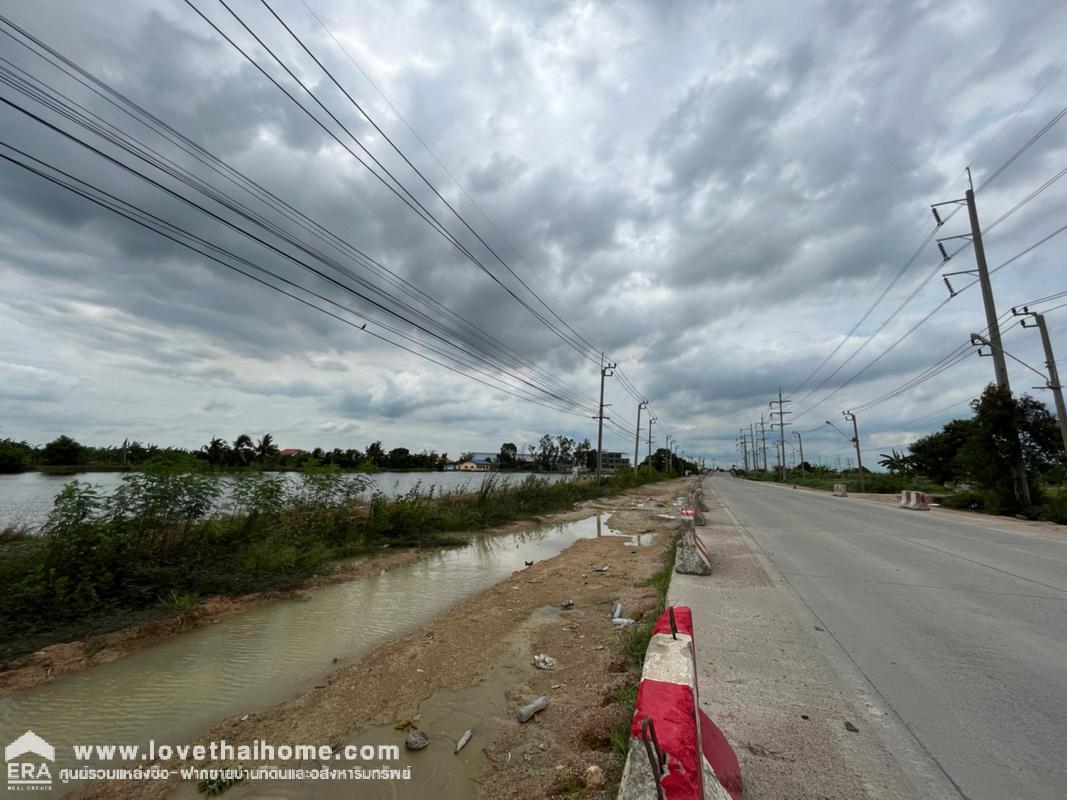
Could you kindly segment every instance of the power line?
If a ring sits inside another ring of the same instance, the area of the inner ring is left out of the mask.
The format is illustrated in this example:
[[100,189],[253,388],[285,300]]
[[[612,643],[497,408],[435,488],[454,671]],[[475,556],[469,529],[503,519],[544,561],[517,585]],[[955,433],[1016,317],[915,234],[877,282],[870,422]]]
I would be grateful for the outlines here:
[[[874,302],[846,335],[823,361],[790,394],[796,394],[836,355],[848,340],[869,317],[904,273],[930,242],[940,228],[959,211],[959,207],[953,209],[923,241]],[[1067,114],[1067,106],[1039,130],[1011,156],[977,189],[976,193],[985,188],[1007,169],[1027,150]],[[1034,191],[1015,206],[988,226],[985,231],[991,230],[1013,214],[1066,174],[1066,169]],[[860,349],[884,328],[887,323],[916,295],[914,291],[910,297],[873,333],[869,335],[861,345]],[[1026,108],[1067,64],[1066,60],[1056,71],[1031,97],[1022,108]],[[1007,125],[974,157],[979,158],[1006,129]],[[830,379],[839,371],[841,367],[801,399],[802,402]],[[1020,113],[1021,109],[1010,119],[1008,125]]]
[[[0,96],[0,103],[5,104],[136,177],[276,254],[362,300],[370,305],[455,348],[470,357],[479,358],[479,354],[473,353],[435,333],[426,326],[407,317],[387,305],[327,274],[306,261],[291,254],[235,223],[225,218],[123,162],[6,98]],[[549,393],[545,389],[522,377],[505,370],[511,377],[539,391]],[[306,253],[322,260],[320,256],[312,252],[295,240],[286,240]],[[133,150],[123,148],[152,165],[152,160]],[[239,210],[226,206],[244,218],[256,221]],[[7,75],[1,75],[0,80],[8,84]],[[122,147],[123,142],[113,142]],[[216,202],[225,203],[216,197]],[[180,180],[183,176],[173,175]]]
[[[954,296],[950,296],[942,301],[871,361],[821,400],[802,411],[797,413],[796,419],[811,411],[840,392],[882,359],[945,306]],[[989,271],[990,275],[1008,266],[1043,244],[1067,230],[1066,224]],[[977,278],[956,292],[956,297],[979,282]]]
[[[259,0],[262,4],[301,48],[314,62],[359,112],[433,193],[493,257],[524,288],[551,314],[562,324],[595,352],[596,347],[590,342],[582,337],[553,309],[523,281],[492,247],[467,221],[441,193],[437,188],[394,142],[393,140],[352,96],[302,40],[278,14],[266,0]],[[224,0],[218,0],[224,4]]]
[[976,192],[980,192],[992,183],[1033,145],[1039,140],[1067,114],[1067,107],[1064,107],[1026,142],[998,168],[977,187]]
[[[297,284],[265,268],[259,266],[158,217],[142,210],[90,184],[49,165],[49,169],[68,179],[63,180],[10,156],[0,153],[0,158],[24,169],[38,176],[208,259],[226,268],[371,336],[483,385],[558,412],[581,417],[585,415],[568,408],[552,405],[507,386],[488,382],[367,328],[367,323],[360,325],[233,265],[212,254],[208,250],[224,254],[249,267],[351,314],[358,313],[329,298]],[[43,162],[5,143],[0,143],[5,149],[18,153],[37,163]],[[379,327],[406,338],[403,332],[376,321]],[[195,242],[202,242],[206,249],[202,249],[180,238],[179,234]],[[420,342],[419,345],[453,360],[453,356],[442,353]]]
[[448,242],[565,343],[589,361],[596,361],[585,348],[580,347],[564,333],[502,281],[433,215],[359,140],[325,105],[318,97],[243,20],[224,0],[218,1],[241,26],[295,82],[396,185],[395,187],[368,164],[310,110],[285,88],[213,21],[202,12],[192,0],[183,0],[214,30],[328,135],[427,224],[445,238]]
[[[448,329],[448,335],[483,351],[486,343],[513,364],[530,369],[559,386],[579,404],[588,400],[580,399],[577,390],[469,322],[365,253],[339,237],[245,175],[149,113],[131,100],[4,17],[0,20],[36,46],[36,50],[6,30],[0,31],[35,55],[94,93],[139,124],[144,125],[258,200],[265,203],[302,228],[355,259],[357,264],[377,274],[405,294],[425,304],[433,312],[441,311],[464,330]],[[257,223],[285,240],[288,234],[232,197],[211,188],[141,141],[120,130],[54,88],[48,87],[6,59],[0,58],[5,63],[41,88],[28,92],[24,81],[10,85],[68,119],[130,152],[246,218],[254,216]],[[367,283],[333,260],[306,246],[297,245],[334,269],[379,293],[380,288]],[[429,316],[401,302],[401,307],[419,315],[425,322],[440,328],[442,322],[435,316]],[[66,101],[67,109],[54,97],[42,100],[42,93],[50,93]],[[78,118],[71,108],[81,109],[82,117]]]

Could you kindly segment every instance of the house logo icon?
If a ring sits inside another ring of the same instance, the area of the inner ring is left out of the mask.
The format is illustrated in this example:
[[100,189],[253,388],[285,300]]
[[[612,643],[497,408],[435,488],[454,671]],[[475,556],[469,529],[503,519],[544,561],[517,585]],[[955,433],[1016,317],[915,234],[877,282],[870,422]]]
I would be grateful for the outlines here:
[[28,731],[5,747],[4,753],[5,763],[5,773],[8,790],[46,790],[51,788],[52,783],[51,774],[47,762],[55,762],[55,748],[32,731]]

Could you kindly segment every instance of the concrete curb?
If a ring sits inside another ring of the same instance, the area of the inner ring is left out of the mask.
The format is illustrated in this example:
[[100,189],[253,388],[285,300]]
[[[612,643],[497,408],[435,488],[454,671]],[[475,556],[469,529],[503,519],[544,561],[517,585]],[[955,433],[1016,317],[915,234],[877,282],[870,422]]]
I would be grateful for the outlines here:
[[699,708],[699,693],[696,675],[696,661],[691,609],[677,605],[665,611],[656,622],[646,655],[630,731],[630,746],[617,798],[621,800],[742,800],[742,787],[740,769],[736,756],[723,734]]

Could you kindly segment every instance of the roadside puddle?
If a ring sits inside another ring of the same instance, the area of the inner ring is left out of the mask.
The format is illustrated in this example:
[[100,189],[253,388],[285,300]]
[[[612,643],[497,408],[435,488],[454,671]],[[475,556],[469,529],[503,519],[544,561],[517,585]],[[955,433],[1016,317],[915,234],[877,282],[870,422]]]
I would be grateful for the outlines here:
[[[349,800],[354,797],[389,798],[393,800],[465,800],[478,794],[476,779],[491,759],[507,760],[509,754],[484,751],[520,704],[515,698],[523,695],[522,689],[534,672],[532,643],[539,629],[548,623],[560,621],[559,607],[542,607],[505,638],[503,653],[478,682],[471,686],[435,693],[420,705],[414,726],[429,736],[429,745],[414,753],[403,748],[407,731],[390,724],[359,731],[344,740],[344,744],[396,744],[400,749],[400,761],[389,766],[411,769],[411,780],[323,781],[285,781],[238,784],[226,793],[226,797],[274,800]],[[198,796],[192,786],[183,786],[177,797],[192,800]],[[456,745],[467,729],[473,733],[460,753],[455,752]],[[316,762],[295,765],[312,768],[320,765]]]

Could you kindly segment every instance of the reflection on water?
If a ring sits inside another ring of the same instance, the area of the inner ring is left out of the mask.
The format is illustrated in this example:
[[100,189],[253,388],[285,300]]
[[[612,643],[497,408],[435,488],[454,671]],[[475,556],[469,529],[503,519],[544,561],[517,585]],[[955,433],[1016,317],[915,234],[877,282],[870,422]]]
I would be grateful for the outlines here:
[[30,728],[57,748],[56,769],[70,766],[70,743],[108,744],[187,741],[220,718],[274,704],[309,688],[332,667],[334,657],[347,658],[361,654],[383,641],[432,618],[464,597],[489,586],[530,562],[549,558],[579,539],[612,534],[598,515],[574,522],[506,535],[476,535],[466,547],[438,551],[414,563],[359,580],[317,588],[305,599],[273,602],[230,619],[170,638],[113,661],[0,700],[0,743],[7,743]]

